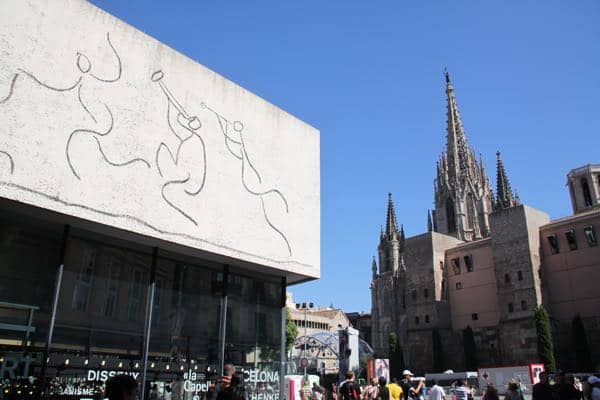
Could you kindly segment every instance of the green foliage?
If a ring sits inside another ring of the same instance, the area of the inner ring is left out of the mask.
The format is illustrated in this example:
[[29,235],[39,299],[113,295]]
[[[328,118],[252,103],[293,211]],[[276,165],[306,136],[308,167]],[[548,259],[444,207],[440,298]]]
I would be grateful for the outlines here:
[[389,335],[389,353],[390,371],[391,377],[400,377],[402,372],[405,368],[404,361],[403,352],[396,333],[392,332]]
[[291,318],[291,313],[290,315],[289,309],[286,308],[286,326],[285,330],[286,338],[286,352],[290,353],[289,352],[292,348],[298,334],[298,330],[297,327]]
[[477,371],[478,366],[477,357],[477,352],[476,345],[472,328],[468,325],[467,328],[463,329],[463,343],[465,359],[465,366],[467,371]]
[[578,314],[572,321],[572,338],[575,351],[577,371],[593,371],[593,366],[589,344],[582,319]]
[[432,340],[433,362],[433,372],[442,372],[445,368],[444,353],[442,345],[440,333],[439,333],[438,329],[433,329],[432,334]]
[[553,340],[549,316],[545,309],[541,305],[535,308],[535,321],[537,336],[537,340],[538,354],[540,361],[544,363],[546,371],[552,372],[556,372],[556,365],[553,346]]

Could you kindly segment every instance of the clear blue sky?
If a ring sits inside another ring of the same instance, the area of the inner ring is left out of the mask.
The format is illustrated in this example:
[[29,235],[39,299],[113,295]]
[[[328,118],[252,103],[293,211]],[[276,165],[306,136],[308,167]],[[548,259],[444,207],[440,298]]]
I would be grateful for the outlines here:
[[589,163],[600,163],[600,2],[595,0],[565,1],[519,1],[491,2],[314,0],[292,1],[204,1],[92,0],[97,5],[321,130],[322,218],[322,279],[291,288],[296,300],[339,306],[347,311],[370,310],[370,264],[377,247],[380,225],[384,223],[388,192],[393,192],[398,218],[409,236],[426,231],[426,210],[432,207],[435,162],[445,145],[444,65],[450,71],[470,143],[484,158],[487,171],[495,188],[495,151],[500,150],[513,187],[517,189],[523,202],[547,212],[554,218],[571,214],[565,174],[571,169]]

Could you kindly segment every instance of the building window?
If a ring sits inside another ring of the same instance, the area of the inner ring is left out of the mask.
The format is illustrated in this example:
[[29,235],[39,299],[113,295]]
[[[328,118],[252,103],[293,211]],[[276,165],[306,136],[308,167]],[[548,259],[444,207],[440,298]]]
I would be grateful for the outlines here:
[[524,311],[528,310],[527,309],[527,302],[524,300],[522,300],[521,303],[521,309]]
[[513,303],[508,303],[508,311],[509,313],[513,313],[514,311],[514,307]]
[[460,262],[460,258],[453,258],[451,261],[451,262],[455,276],[461,273]]
[[83,255],[82,262],[79,273],[77,274],[73,297],[72,308],[77,311],[85,312],[87,311],[91,288],[92,279],[95,267],[96,250],[88,247],[83,248]]
[[457,282],[456,285],[456,290],[462,290],[462,286],[461,282]]
[[417,290],[414,290],[411,292],[412,300],[415,301],[417,300]]
[[598,242],[597,243],[597,238],[593,226],[589,226],[584,228],[584,233],[586,237],[586,239],[590,247],[592,246],[596,246]]
[[518,281],[522,281],[523,279],[523,275],[522,271],[518,271],[517,274]]
[[415,317],[415,324],[418,325],[419,325],[419,317],[417,317],[419,316]]
[[585,208],[586,207],[588,207],[592,206],[592,201],[590,189],[586,178],[582,178],[581,181],[580,180],[583,195]]
[[554,234],[547,237],[547,238],[550,245],[552,254],[558,254],[559,252],[559,244],[557,236]]
[[129,292],[129,299],[128,306],[127,317],[129,321],[136,321],[138,317],[140,309],[141,296],[142,286],[142,272],[138,269],[134,269],[133,274],[133,278],[130,285]]
[[466,272],[473,272],[473,265],[472,256],[470,255],[466,255],[465,257],[464,255],[464,260],[465,264]]
[[440,268],[443,272],[444,268],[444,262],[442,261],[439,262]]
[[478,315],[477,313],[473,313],[472,316],[471,315],[473,321],[477,321],[478,319]]
[[425,323],[429,323],[430,322],[430,318],[429,315],[425,315]]
[[121,263],[115,257],[110,257],[108,264],[107,273],[107,277],[106,294],[104,303],[103,312],[106,317],[114,317],[117,300],[119,277],[121,267]]
[[578,249],[576,240],[575,231],[571,229],[567,231],[566,230],[565,235],[569,248],[571,251],[576,250]]
[[511,279],[510,274],[506,273],[504,276],[504,280],[506,284],[507,282],[507,284],[511,282]]
[[423,290],[423,294],[424,298],[428,298],[428,289],[426,288],[424,289]]

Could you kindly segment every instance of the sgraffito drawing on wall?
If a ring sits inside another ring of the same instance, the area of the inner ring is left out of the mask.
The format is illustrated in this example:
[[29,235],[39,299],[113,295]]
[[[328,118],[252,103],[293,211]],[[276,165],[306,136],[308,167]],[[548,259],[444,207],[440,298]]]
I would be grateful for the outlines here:
[[[178,191],[190,196],[196,196],[202,191],[206,178],[206,149],[204,141],[198,132],[202,125],[197,116],[190,116],[172,94],[163,81],[164,73],[160,70],[152,73],[151,80],[159,85],[167,99],[167,109],[166,116],[168,127],[176,142],[172,149],[164,142],[159,143],[156,153],[155,160],[159,175],[165,180],[161,190],[162,197],[167,204],[176,210],[194,224],[198,225],[197,221],[173,202],[165,192],[170,186],[175,187]],[[200,161],[200,170],[186,168],[186,158],[193,158]]]
[[[239,121],[230,121],[207,105],[205,102],[200,105],[214,114],[217,119],[224,138],[225,145],[230,153],[236,158],[241,161],[241,181],[244,188],[247,192],[259,198],[265,220],[269,227],[275,231],[282,238],[286,245],[290,255],[293,253],[289,242],[285,234],[272,223],[265,202],[266,196],[273,196],[281,200],[281,205],[284,209],[285,213],[289,213],[289,208],[287,200],[284,196],[278,189],[270,188],[262,188],[263,184],[261,176],[252,163],[248,155],[244,141],[243,133],[244,125]],[[251,187],[252,178],[259,187],[255,189]]]
[[[105,83],[112,83],[116,82],[121,78],[122,72],[122,64],[121,59],[110,39],[110,34],[106,33],[106,40],[114,56],[116,64],[115,75],[110,77],[104,77],[94,74],[92,68],[92,64],[88,56],[80,52],[76,52],[76,65],[79,72],[79,76],[74,78],[74,82],[63,86],[54,85],[44,81],[39,78],[33,73],[23,68],[18,68],[12,79],[8,95],[0,103],[1,104],[9,100],[14,93],[16,84],[21,75],[25,77],[29,78],[42,88],[55,92],[70,92],[76,90],[78,102],[89,117],[95,124],[99,124],[99,114],[92,111],[88,102],[84,100],[83,90],[84,86],[84,77],[89,76],[97,81]],[[110,107],[105,103],[101,103],[104,110],[106,130],[99,130],[88,128],[82,128],[72,131],[66,143],[65,150],[66,160],[73,174],[77,179],[81,178],[72,162],[71,155],[72,150],[71,143],[74,137],[78,135],[91,135],[97,145],[99,152],[107,163],[113,166],[126,166],[138,162],[144,163],[150,169],[150,164],[146,161],[140,158],[136,158],[122,162],[110,161],[102,147],[99,137],[103,137],[109,134],[113,130],[114,124],[114,119]],[[14,162],[10,164],[14,166]]]
[[[149,229],[172,240],[178,238],[197,243],[201,249],[221,249],[271,263],[313,267],[292,257],[297,230],[292,226],[297,218],[297,194],[290,198],[291,188],[276,174],[269,174],[265,166],[281,165],[280,152],[262,152],[262,136],[248,136],[257,124],[247,112],[241,117],[233,118],[229,101],[182,87],[182,77],[163,69],[149,67],[147,58],[131,59],[128,49],[117,36],[99,30],[97,47],[76,44],[70,49],[60,49],[56,68],[45,69],[36,56],[31,63],[19,53],[8,62],[0,62],[3,83],[0,87],[0,120],[5,123],[4,132],[0,132],[0,186],[3,195],[20,201],[22,196],[11,193],[25,193],[24,199],[44,199],[43,206],[62,211],[66,209],[82,210],[73,214],[85,218],[90,212],[96,215],[92,220],[103,221],[102,217],[124,221],[125,230],[140,225],[146,235]],[[30,110],[41,110],[40,118],[23,122]],[[266,248],[252,252],[257,243]],[[0,28],[0,51],[4,39]],[[36,174],[45,167],[49,174]],[[219,226],[224,218],[227,225]],[[129,97],[119,98],[123,92]],[[238,235],[232,239],[231,231]]]
[[[187,213],[173,203],[165,194],[165,188],[170,185],[176,185],[188,195],[195,196],[201,192],[204,186],[207,171],[206,158],[206,147],[202,138],[198,133],[202,126],[198,117],[189,114],[171,92],[164,81],[164,74],[162,70],[158,70],[151,75],[151,80],[159,85],[167,99],[167,111],[166,116],[169,129],[177,139],[175,147],[171,148],[165,143],[161,141],[156,153],[156,164],[160,175],[164,177],[164,170],[167,164],[172,164],[175,168],[180,167],[182,154],[186,148],[191,148],[190,156],[199,158],[202,163],[202,171],[193,171],[180,168],[175,176],[170,178],[163,186],[162,195],[165,201],[193,223],[197,225],[196,221]],[[240,161],[240,172],[241,184],[246,191],[259,199],[263,215],[266,223],[284,242],[289,255],[293,254],[291,247],[285,234],[271,221],[264,197],[273,196],[280,200],[281,206],[287,215],[289,211],[288,203],[285,197],[278,189],[268,188],[262,188],[263,182],[261,176],[250,160],[244,142],[243,133],[244,127],[241,121],[230,121],[203,102],[200,107],[211,112],[215,116],[222,133],[227,151],[235,158]]]

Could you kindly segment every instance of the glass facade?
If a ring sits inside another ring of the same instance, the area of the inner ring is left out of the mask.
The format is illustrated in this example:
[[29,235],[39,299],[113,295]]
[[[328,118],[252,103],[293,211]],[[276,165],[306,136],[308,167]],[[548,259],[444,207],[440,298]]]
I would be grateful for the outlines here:
[[[249,273],[237,268],[190,258],[76,229],[70,229],[67,234],[63,225],[5,213],[0,219],[0,399],[36,398],[41,394],[46,399],[99,399],[103,397],[104,381],[116,374],[129,374],[147,389],[155,388],[158,398],[174,399],[209,399],[224,363],[234,363],[242,374],[250,400],[278,400],[283,290],[281,277]],[[54,308],[55,292],[58,296]]]

